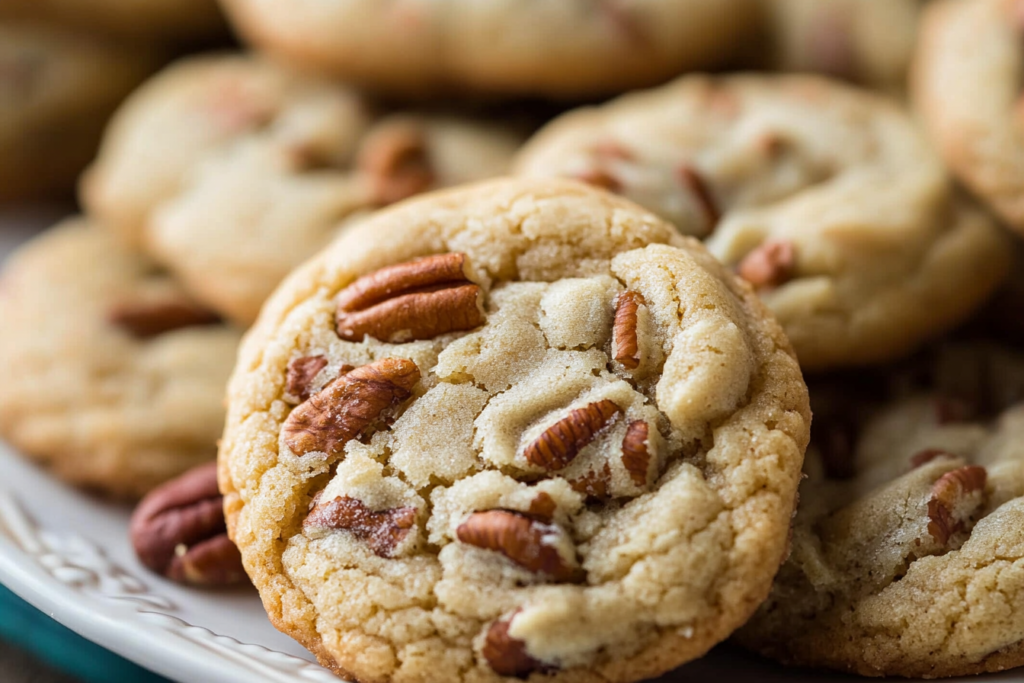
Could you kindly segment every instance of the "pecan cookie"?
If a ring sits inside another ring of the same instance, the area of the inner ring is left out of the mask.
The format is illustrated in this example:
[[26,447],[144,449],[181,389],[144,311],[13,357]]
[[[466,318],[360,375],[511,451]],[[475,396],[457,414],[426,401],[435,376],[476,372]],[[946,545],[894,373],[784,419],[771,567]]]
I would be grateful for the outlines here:
[[491,681],[538,672],[563,681],[633,681],[659,674],[702,654],[745,620],[765,594],[784,551],[810,418],[805,386],[783,333],[749,287],[720,266],[701,246],[633,204],[577,182],[501,180],[428,196],[376,213],[290,277],[267,303],[244,348],[229,390],[229,417],[219,461],[228,528],[276,626],[309,647],[327,667],[363,681]]
[[111,45],[81,34],[25,22],[0,21],[0,201],[18,200],[69,191],[73,186],[75,178],[95,153],[106,121],[122,99],[157,66],[155,56],[140,48]]
[[257,47],[301,66],[322,70],[378,90],[422,96],[440,91],[514,94],[566,98],[607,94],[658,83],[685,71],[709,67],[729,57],[746,37],[756,0],[560,0],[556,2],[480,2],[476,0],[406,0],[384,3],[374,0],[348,0],[326,3],[315,0],[225,0],[224,7],[238,32]]
[[948,164],[963,182],[1018,232],[1024,233],[1024,106],[1021,99],[1021,83],[1024,78],[1024,3],[1013,0],[942,0],[933,4],[925,14],[911,80],[913,98],[928,131]]
[[940,677],[996,671],[1024,664],[1024,449],[1024,361],[1019,354],[986,344],[945,348],[938,356],[934,391],[898,399],[883,409],[861,429],[851,459],[839,469],[829,436],[820,430],[817,413],[794,530],[791,555],[781,569],[769,598],[738,636],[744,645],[787,663],[834,668],[874,676]]
[[788,0],[764,0],[768,24],[769,54],[766,61],[768,66],[783,71],[819,73],[894,92],[900,92],[904,87],[916,37],[921,0]]
[[1,0],[0,5],[0,19],[40,21],[134,42],[194,43],[220,37],[226,32],[225,23],[218,9],[216,0]]
[[19,451],[53,469],[57,475],[74,484],[119,497],[134,497],[216,455],[216,439],[224,421],[223,395],[240,334],[185,296],[179,287],[149,261],[122,248],[107,232],[76,218],[49,231],[14,253],[0,275],[0,315],[5,331],[0,337],[0,365],[5,369],[0,388],[0,434]]
[[681,232],[703,238],[711,252],[751,282],[782,323],[805,369],[873,363],[901,356],[962,319],[1000,282],[1008,267],[1007,239],[993,222],[955,194],[943,168],[906,113],[879,96],[811,76],[740,76],[716,78],[687,77],[656,91],[629,95],[603,107],[577,110],[553,122],[524,147],[515,167],[520,176],[572,176],[625,195],[673,222]]
[[99,158],[82,183],[82,199],[91,212],[171,270],[198,299],[240,323],[251,323],[264,299],[287,273],[330,241],[353,215],[437,187],[503,174],[521,139],[501,127],[438,116],[377,112],[361,95],[332,83],[303,76],[253,57],[220,56],[192,59],[171,67],[134,95],[110,127]]

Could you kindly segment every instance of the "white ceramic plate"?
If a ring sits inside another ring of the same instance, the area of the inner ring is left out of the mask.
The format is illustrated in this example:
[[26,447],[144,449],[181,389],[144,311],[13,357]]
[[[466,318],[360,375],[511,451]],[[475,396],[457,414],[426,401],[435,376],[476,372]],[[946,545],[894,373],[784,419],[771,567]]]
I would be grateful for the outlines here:
[[[127,537],[129,507],[101,501],[63,485],[0,442],[0,583],[77,633],[141,665],[182,683],[281,683],[301,681],[337,683],[338,679],[316,664],[308,652],[270,626],[254,589],[207,591],[182,588],[148,572],[136,561]],[[859,680],[852,677],[784,669],[725,645],[704,658],[659,679],[661,683],[689,681],[823,683]],[[54,217],[54,211],[26,211],[0,213],[0,258]],[[1024,675],[1012,673],[961,680],[980,683],[984,680],[1024,683]]]

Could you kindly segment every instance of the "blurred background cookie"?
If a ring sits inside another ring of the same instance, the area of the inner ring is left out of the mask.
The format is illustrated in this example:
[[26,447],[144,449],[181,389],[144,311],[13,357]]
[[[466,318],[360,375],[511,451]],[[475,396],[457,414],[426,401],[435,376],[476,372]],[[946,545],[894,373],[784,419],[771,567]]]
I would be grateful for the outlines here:
[[561,99],[603,95],[658,83],[682,72],[723,64],[754,27],[755,0],[576,0],[509,2],[454,0],[383,2],[376,0],[345,0],[327,3],[316,0],[224,0],[224,6],[239,34],[253,45],[299,65],[321,70],[376,90],[402,95],[426,95],[479,93],[540,96]]
[[126,95],[159,65],[158,50],[103,41],[85,34],[33,23],[0,20],[0,201],[28,199],[64,193],[73,187],[77,175],[94,155],[107,119]]

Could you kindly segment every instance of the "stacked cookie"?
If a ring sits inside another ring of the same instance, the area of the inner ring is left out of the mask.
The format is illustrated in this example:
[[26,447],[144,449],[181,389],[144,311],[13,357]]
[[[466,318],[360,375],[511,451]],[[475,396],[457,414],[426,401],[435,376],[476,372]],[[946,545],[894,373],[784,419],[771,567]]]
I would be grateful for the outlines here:
[[[669,672],[729,638],[781,662],[875,675],[942,676],[1000,670],[1024,662],[1024,546],[1017,542],[1024,467],[1016,446],[1024,389],[1014,269],[1015,175],[1019,8],[1008,0],[828,0],[568,0],[558,3],[424,2],[221,0],[229,20],[254,51],[193,56],[173,62],[132,94],[106,127],[100,151],[78,184],[84,213],[25,245],[0,275],[0,317],[13,327],[0,338],[0,434],[69,482],[118,497],[141,498],[129,531],[142,562],[174,581],[211,586],[251,579],[273,623],[341,676],[363,681],[635,681]],[[198,3],[153,3],[145,21],[109,0],[84,13],[74,2],[14,2],[0,9],[4,21],[45,20],[156,45],[217,27]],[[90,96],[106,81],[100,54],[60,77]],[[20,195],[41,155],[28,153],[0,186]],[[804,73],[683,73],[732,67]],[[983,31],[987,50],[969,47]]]

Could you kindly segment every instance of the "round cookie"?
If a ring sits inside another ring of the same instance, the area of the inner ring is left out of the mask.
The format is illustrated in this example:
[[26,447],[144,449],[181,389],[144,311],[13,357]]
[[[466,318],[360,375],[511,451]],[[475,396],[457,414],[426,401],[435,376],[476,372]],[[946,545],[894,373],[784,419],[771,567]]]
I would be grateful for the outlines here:
[[635,681],[659,674],[701,655],[744,621],[766,593],[785,548],[810,417],[805,386],[784,334],[748,286],[727,272],[700,245],[631,203],[571,181],[499,180],[426,196],[374,214],[288,278],[267,303],[244,345],[229,391],[229,416],[219,460],[228,527],[274,624],[313,651],[324,665],[361,681],[492,681],[544,671],[550,681]]
[[4,0],[0,5],[0,19],[30,20],[66,26],[73,29],[102,34],[119,39],[140,43],[153,41],[182,43],[203,41],[222,36],[225,32],[225,23],[215,0]]
[[782,323],[805,369],[868,364],[899,357],[966,317],[997,285],[1008,269],[1008,241],[996,224],[966,201],[957,198],[941,164],[904,111],[881,97],[812,76],[686,77],[657,90],[625,96],[607,105],[570,112],[540,131],[523,149],[514,167],[519,175],[533,177],[571,176],[618,192],[672,221],[682,233],[701,237],[714,255],[752,282]]
[[915,55],[911,83],[913,100],[930,135],[946,162],[963,182],[1018,232],[1024,233],[1024,108],[1021,103],[1021,82],[1024,77],[1024,4],[1010,0],[940,0],[930,6],[923,19],[921,38]]
[[286,274],[329,242],[355,214],[428,190],[505,173],[521,138],[502,127],[436,115],[376,112],[366,98],[336,84],[303,76],[253,57],[221,56],[187,60],[166,70],[132,97],[110,127],[98,160],[82,182],[82,199],[89,210],[172,271],[199,300],[242,324],[252,323],[267,296]]
[[897,92],[904,88],[917,30],[921,0],[827,0],[765,0],[770,45],[768,63],[774,69],[792,72],[814,72],[836,77],[860,84]]
[[744,645],[786,663],[838,669],[871,676],[941,677],[993,672],[1024,664],[1024,433],[1024,358],[1010,350],[983,343],[948,347],[939,352],[931,391],[897,399],[877,412],[860,431],[851,460],[836,457],[835,440],[821,430],[817,417],[805,468],[809,478],[802,484],[790,556],[781,569],[768,599],[737,637]]
[[71,483],[117,497],[138,497],[157,485],[215,456],[217,439],[223,425],[225,388],[241,334],[186,297],[178,286],[148,260],[123,249],[107,232],[75,218],[45,233],[14,253],[0,274],[0,316],[5,330],[0,339],[0,363],[6,373],[0,387],[0,433],[16,450],[40,462]]
[[606,94],[656,84],[687,70],[706,68],[729,58],[747,34],[756,5],[752,0],[588,0],[480,2],[476,0],[418,0],[384,3],[374,0],[344,0],[328,3],[311,0],[298,0],[286,4],[273,0],[226,0],[223,5],[238,32],[255,46],[301,66],[321,70],[374,89],[407,95],[436,95],[438,91],[491,93],[573,98]]
[[155,56],[143,49],[112,45],[81,34],[25,22],[0,21],[0,201],[31,199],[71,190],[76,177],[95,153],[106,121],[123,98],[157,66]]

